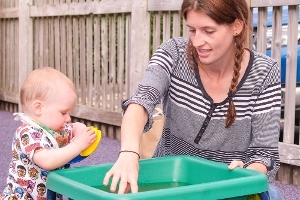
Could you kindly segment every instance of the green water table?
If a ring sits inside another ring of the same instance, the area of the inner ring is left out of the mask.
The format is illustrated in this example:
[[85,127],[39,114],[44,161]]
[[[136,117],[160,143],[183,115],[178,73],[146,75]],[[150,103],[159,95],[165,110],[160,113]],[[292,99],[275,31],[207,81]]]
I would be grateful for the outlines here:
[[139,189],[139,193],[118,194],[109,192],[109,186],[103,186],[102,182],[106,172],[112,167],[113,163],[107,164],[86,166],[59,170],[48,173],[47,184],[48,189],[52,190],[70,198],[76,200],[149,200],[157,199],[161,200],[165,199],[180,200],[196,199],[205,200],[225,199],[238,200],[246,200],[248,195],[264,192],[268,190],[268,182],[265,174],[255,171],[242,168],[237,168],[231,171],[226,164],[215,162],[200,158],[191,156],[170,156],[166,157],[147,159],[139,161],[140,165],[139,177],[138,181]]

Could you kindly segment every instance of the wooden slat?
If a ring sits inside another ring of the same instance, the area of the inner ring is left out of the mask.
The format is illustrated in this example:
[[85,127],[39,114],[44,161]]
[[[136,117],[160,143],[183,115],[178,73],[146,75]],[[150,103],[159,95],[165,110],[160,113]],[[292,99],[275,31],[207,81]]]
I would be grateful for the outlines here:
[[40,18],[39,21],[39,26],[37,27],[39,32],[38,31],[38,35],[36,35],[37,41],[38,39],[38,43],[37,45],[39,46],[38,51],[38,67],[44,67],[44,53],[45,55],[44,50],[44,34],[45,36],[44,29],[45,23],[43,18]]
[[266,52],[266,47],[267,39],[266,41],[267,28],[266,24],[265,24],[267,20],[267,8],[263,7],[264,8],[258,8],[258,16],[257,33],[257,38],[260,38],[257,41],[257,51],[262,53],[265,54]]
[[182,21],[183,25],[182,23],[183,31],[183,37],[188,38],[188,34],[189,34],[188,30],[189,30],[187,27],[186,22],[187,21],[183,20]]
[[121,0],[123,1],[115,0],[114,1],[108,0],[102,0],[104,1],[96,2],[79,2],[55,4],[46,4],[38,6],[31,6],[30,9],[30,16],[32,17],[51,16],[70,16],[95,14],[95,15],[99,14],[120,13],[131,12],[132,8],[131,9],[132,1],[134,0]]
[[177,37],[181,36],[180,31],[181,33],[181,14],[178,12],[173,12],[173,32],[172,37]]
[[99,122],[117,126],[120,126],[121,124],[122,116],[120,112],[109,111],[97,108],[95,108],[83,105],[76,105],[71,114],[73,116],[85,119],[90,119],[88,120]]
[[66,75],[67,75],[67,60],[66,62],[67,57],[66,40],[67,42],[66,27],[66,17],[60,17],[60,37],[59,35],[60,40],[60,44],[61,54],[60,53],[61,66],[60,71]]
[[282,7],[274,7],[273,10],[274,13],[273,14],[272,21],[273,19],[272,28],[272,45],[271,54],[272,58],[276,60],[279,66],[281,66],[281,48],[282,42],[281,44],[282,32]]
[[109,106],[108,110],[113,111],[114,111],[115,95],[116,93],[115,88],[115,84],[116,76],[115,78],[116,70],[116,45],[116,16],[113,14],[111,14],[109,18],[109,56],[108,75],[109,79],[108,80],[107,86],[109,99],[108,98]]
[[39,66],[39,62],[38,64],[39,58],[39,54],[38,56],[39,52],[39,46],[38,44],[39,40],[37,36],[39,35],[39,20],[38,18],[33,20],[33,32],[36,37],[33,37],[33,69],[37,69]]
[[99,17],[98,15],[94,17],[94,40],[95,38],[94,48],[93,52],[94,52],[94,89],[95,107],[97,108],[101,108],[102,104],[101,100],[100,100],[102,92],[101,78],[100,75],[101,69],[100,71],[101,65],[101,58],[100,43],[101,39],[100,30],[100,15]]
[[10,70],[10,74],[9,76],[11,80],[9,85],[9,89],[10,91],[14,91],[15,85],[15,78],[14,74],[15,64],[14,59],[17,55],[18,57],[18,52],[16,52],[14,48],[15,44],[15,40],[16,40],[14,32],[15,32],[14,27],[15,26],[14,19],[10,19],[10,34],[11,40],[10,53],[10,57],[11,61],[9,62]]
[[[67,76],[74,82],[73,65],[73,56],[72,49],[73,44],[72,29],[72,17],[66,17],[66,21],[67,31],[66,30],[67,38],[67,71]],[[66,4],[67,2],[68,4],[72,2],[72,0],[66,0]]]
[[[108,82],[109,100],[108,98],[109,105],[108,110],[111,111],[115,111],[114,104],[115,106],[115,95],[117,95],[116,90],[116,86],[115,88],[116,82],[116,75],[115,77],[116,71],[116,23],[116,16],[115,14],[111,14],[109,19],[109,75],[108,73],[109,78]],[[112,126],[109,126],[107,132],[108,130],[108,137],[110,138],[114,138],[114,131]]]
[[14,87],[13,92],[19,93],[19,61],[19,54],[18,56],[19,48],[19,25],[18,20],[14,20],[14,29],[15,27],[14,34],[15,41],[14,45],[15,57],[13,60],[14,60],[14,67],[13,65],[14,71],[14,76],[13,74],[14,80]]
[[124,91],[125,93],[123,98],[126,99],[128,99],[130,95],[130,60],[131,52],[130,43],[132,38],[131,37],[131,15],[127,14],[129,15],[126,15],[126,48],[125,61],[126,65],[125,72],[125,86],[126,84]]
[[280,168],[277,174],[277,178],[281,183],[286,184],[292,184],[293,175],[292,174],[292,168],[291,166],[284,163],[281,163]]
[[292,184],[297,186],[300,187],[300,166],[291,166],[293,167],[292,172],[293,179]]
[[170,39],[171,35],[170,31],[171,25],[171,19],[170,12],[168,11],[164,11],[163,14],[163,42],[167,41],[166,40]]
[[251,0],[251,4],[250,2],[251,7],[261,7],[276,6],[291,5],[295,5],[300,4],[300,1],[298,0],[266,0],[268,1],[264,0]]
[[116,111],[117,111],[121,112],[122,108],[121,107],[121,103],[124,99],[123,100],[123,95],[125,87],[124,83],[125,77],[124,78],[125,60],[125,55],[128,48],[126,45],[124,51],[124,44],[125,46],[124,40],[126,39],[124,23],[125,19],[124,15],[123,14],[118,16],[118,33],[120,33],[118,36],[118,41],[117,52],[118,56],[117,71],[118,69],[117,76],[118,74],[117,80],[116,91],[118,95],[118,98],[115,103],[116,103]]
[[[32,60],[33,56],[32,54],[33,50],[33,29],[32,20],[29,16],[29,6],[31,2],[30,0],[19,0],[19,9],[20,7],[19,14],[20,18],[19,19],[19,31],[22,35],[22,37],[19,37],[19,45],[20,43],[19,50],[19,88],[27,76],[32,70],[33,62]],[[21,107],[19,104],[19,109],[21,112]]]
[[289,144],[281,142],[279,142],[279,145],[280,161],[283,163],[300,166],[300,157],[299,159],[300,151],[300,147],[299,145]]
[[74,82],[78,97],[78,103],[81,104],[81,100],[80,96],[81,96],[80,86],[79,77],[80,77],[79,73],[80,69],[79,58],[80,53],[79,50],[79,21],[77,17],[73,17],[73,46],[74,44],[73,51],[73,56],[74,78],[73,80]]
[[[131,48],[131,55],[134,55],[131,57],[130,70],[130,79],[128,84],[130,85],[130,96],[132,96],[135,92],[139,83],[141,82],[146,67],[147,67],[149,60],[149,48],[148,44],[150,43],[150,39],[149,35],[150,29],[150,15],[147,11],[147,4],[148,0],[134,0],[132,7],[132,13],[131,42],[131,46],[128,48]],[[147,44],[147,48],[145,48],[145,44]],[[142,42],[135,42],[137,41],[144,41]]]
[[66,50],[67,48],[67,76],[74,82],[73,65],[73,52],[72,54],[73,47],[72,30],[72,19],[71,17],[67,17],[66,20],[66,24],[67,28],[66,29],[67,41],[66,46],[67,44]]
[[[183,0],[166,0],[162,1],[152,0],[148,0],[148,11],[175,11],[180,10]],[[291,5],[295,5],[300,4],[299,0],[255,0],[250,0],[250,3],[251,7],[261,7],[276,6]]]
[[284,125],[285,123],[284,129],[283,142],[291,144],[295,143],[294,142],[294,136],[295,114],[295,95],[296,87],[297,57],[298,35],[294,33],[296,27],[298,27],[298,16],[299,6],[289,6],[288,13],[289,13],[288,18],[288,31],[287,35],[288,39],[287,50],[286,76],[285,94],[284,117]]
[[[94,90],[94,81],[93,58],[93,16],[91,15],[87,17],[86,22],[87,25],[86,30],[86,37],[87,43],[86,48],[86,55],[87,61],[86,59],[87,65],[86,64],[87,71],[87,105],[92,107],[96,106],[94,104],[94,94],[93,96]],[[96,38],[95,38],[96,40],[98,39]]]
[[[86,84],[87,92],[87,101],[86,105],[91,106],[89,107],[94,107],[94,100],[93,95],[94,89],[93,66],[93,24],[92,26],[93,20],[93,15],[88,15],[86,18],[86,72],[87,80]],[[86,0],[86,3],[90,3],[92,1],[90,0]]]
[[109,44],[108,35],[108,27],[107,16],[103,16],[101,19],[101,70],[101,76],[102,92],[102,108],[105,109],[109,109],[109,108],[107,104],[108,88],[107,90],[108,80],[108,67],[109,63],[108,58],[108,42]]
[[86,27],[86,20],[84,16],[83,18],[79,18],[79,25],[80,23],[79,30],[79,38],[80,36],[79,46],[80,46],[79,50],[80,56],[79,54],[80,62],[80,66],[79,64],[80,70],[80,74],[78,71],[80,78],[80,88],[81,92],[80,95],[81,99],[81,103],[82,105],[86,105],[87,97],[86,92],[87,94],[86,88],[87,90],[86,81],[86,33],[85,35]]
[[19,9],[15,7],[11,8],[8,8],[4,9],[0,8],[0,18],[18,18],[19,16]]
[[155,50],[158,49],[158,48],[161,43],[160,39],[161,29],[160,24],[161,12],[155,12],[153,18],[153,47],[152,53],[154,53]]
[[5,45],[4,47],[6,52],[6,62],[5,66],[7,74],[7,76],[5,78],[5,88],[10,91],[11,91],[11,87],[10,81],[11,81],[9,77],[11,77],[11,70],[12,56],[11,52],[12,53],[11,49],[12,45],[12,37],[13,33],[11,31],[12,24],[10,19],[8,19],[7,22],[6,32]]
[[2,47],[5,47],[0,49],[2,49],[2,66],[1,66],[3,73],[1,78],[2,80],[2,87],[6,89],[6,79],[7,81],[6,76],[7,72],[6,61],[7,52],[5,46],[6,46],[6,42],[7,22],[9,20],[3,20],[1,26],[2,24],[2,28],[1,30],[3,34],[3,37],[1,38],[2,42]]
[[165,0],[161,1],[153,0],[148,0],[148,6],[147,4],[148,11],[175,11],[180,10],[183,0]]
[[[4,71],[2,66],[4,66],[3,60],[3,56],[4,50],[3,48],[0,48],[0,88],[3,88],[4,84],[3,82],[4,80],[3,76],[5,76],[5,71]],[[0,19],[0,47],[3,46],[3,42],[5,37],[4,38],[3,30],[4,22],[3,24],[4,20],[2,19]],[[1,7],[1,3],[0,1],[0,5]]]
[[61,57],[60,40],[60,18],[56,17],[54,19],[54,59],[54,68],[60,71],[61,69],[61,62],[60,55]]
[[49,18],[44,18],[43,21],[43,33],[44,31],[43,38],[43,49],[44,47],[43,52],[44,50],[43,59],[42,57],[43,61],[43,66],[48,66],[49,68]]
[[19,100],[19,96],[18,92],[13,92],[9,91],[6,89],[1,89],[0,87],[0,100],[9,102],[18,104]]

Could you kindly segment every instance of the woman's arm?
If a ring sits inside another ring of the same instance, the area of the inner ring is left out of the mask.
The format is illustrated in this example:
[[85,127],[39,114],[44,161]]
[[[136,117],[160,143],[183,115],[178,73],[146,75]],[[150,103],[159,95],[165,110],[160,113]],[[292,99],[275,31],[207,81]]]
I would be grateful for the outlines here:
[[[138,192],[138,188],[137,183],[139,166],[138,161],[139,158],[138,155],[132,152],[121,152],[116,162],[112,168],[107,172],[103,182],[104,185],[108,185],[110,177],[112,180],[110,190],[113,192],[115,192],[118,181],[120,180],[119,190],[118,193],[122,194],[126,192],[131,188],[131,192],[134,193]],[[120,151],[133,151],[139,154],[139,148],[141,136],[143,132],[144,127],[148,120],[148,114],[146,110],[141,105],[135,104],[130,104],[127,108],[124,114],[122,122],[121,131],[121,147]]]

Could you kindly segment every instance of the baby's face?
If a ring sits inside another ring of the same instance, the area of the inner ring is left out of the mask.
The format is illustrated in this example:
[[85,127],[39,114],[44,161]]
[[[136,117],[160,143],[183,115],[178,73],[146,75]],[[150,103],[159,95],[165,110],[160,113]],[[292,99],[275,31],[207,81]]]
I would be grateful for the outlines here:
[[58,132],[62,131],[64,126],[71,121],[71,119],[70,114],[76,103],[76,98],[77,98],[76,94],[73,90],[69,89],[58,88],[59,91],[56,93],[54,97],[49,99],[49,100],[43,102],[42,111],[42,113],[39,120],[40,122],[41,123],[45,125],[52,130]]

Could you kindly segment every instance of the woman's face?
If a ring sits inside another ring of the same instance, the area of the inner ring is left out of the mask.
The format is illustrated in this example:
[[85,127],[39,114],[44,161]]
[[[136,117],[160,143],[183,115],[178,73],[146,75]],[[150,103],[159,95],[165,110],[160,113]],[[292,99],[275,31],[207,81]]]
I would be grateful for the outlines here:
[[196,49],[201,63],[205,66],[221,66],[229,62],[232,62],[235,53],[234,36],[238,33],[234,26],[224,25],[217,24],[213,19],[203,12],[197,12],[192,10],[187,13],[186,22],[189,32],[189,37],[193,45]]

